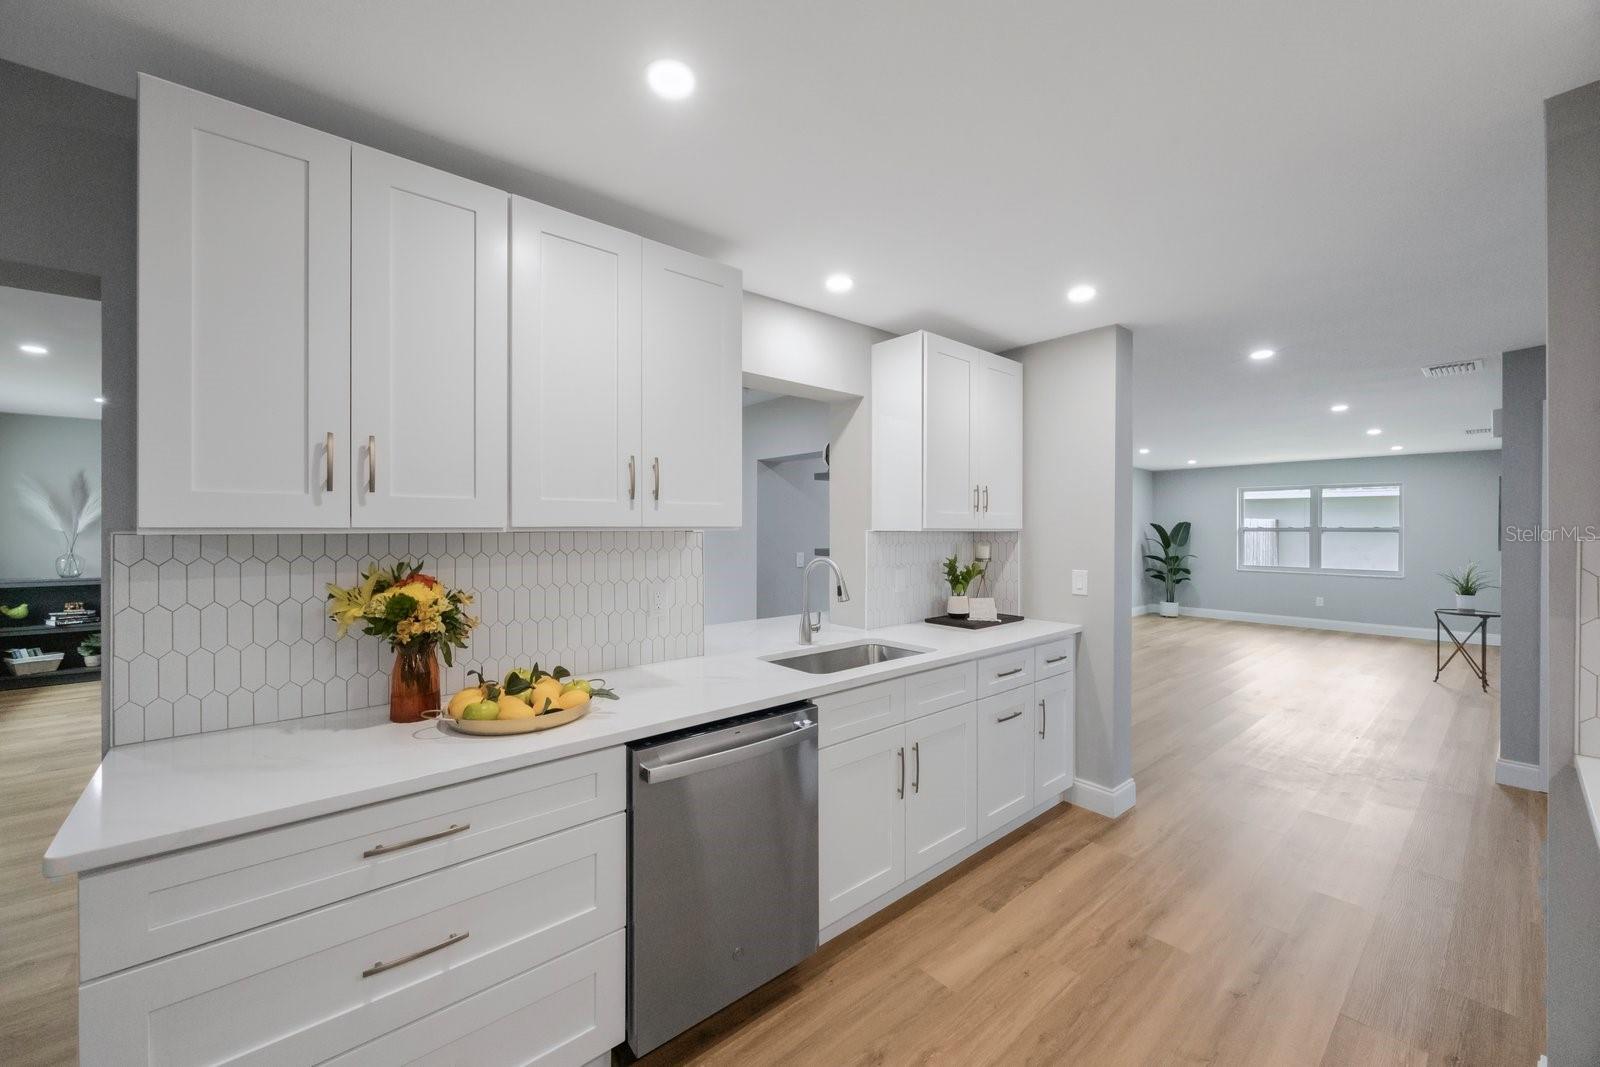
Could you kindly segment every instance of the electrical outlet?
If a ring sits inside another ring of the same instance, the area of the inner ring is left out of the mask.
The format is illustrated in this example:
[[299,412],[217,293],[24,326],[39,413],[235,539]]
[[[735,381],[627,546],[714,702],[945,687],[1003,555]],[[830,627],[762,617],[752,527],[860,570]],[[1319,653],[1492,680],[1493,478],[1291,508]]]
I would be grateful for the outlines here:
[[1079,569],[1072,570],[1072,594],[1076,596],[1088,596],[1088,574],[1087,570]]
[[660,616],[666,613],[670,599],[666,585],[657,585],[650,591],[650,610],[653,615]]
[[1315,606],[1320,607],[1324,607],[1324,597],[1318,595],[1315,599]]
[[805,555],[804,551],[797,551],[795,558],[795,567],[803,569],[806,564]]

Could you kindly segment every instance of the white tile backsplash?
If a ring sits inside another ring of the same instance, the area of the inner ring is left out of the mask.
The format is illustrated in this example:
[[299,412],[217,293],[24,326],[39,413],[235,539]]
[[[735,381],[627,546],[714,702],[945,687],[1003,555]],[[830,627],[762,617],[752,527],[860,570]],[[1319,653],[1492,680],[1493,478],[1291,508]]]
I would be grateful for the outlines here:
[[[447,691],[464,686],[469,667],[493,675],[536,660],[585,674],[704,653],[702,534],[692,531],[562,532],[305,535],[113,535],[109,617],[112,743],[117,745],[386,704],[391,653],[380,641],[353,631],[340,641],[325,614],[325,585],[351,585],[370,562],[415,559],[449,586],[467,588],[478,598],[471,610],[483,620],[442,678]],[[652,608],[657,592],[665,603],[661,613]]]
[[971,561],[977,541],[990,543],[992,559],[982,583],[968,595],[995,597],[999,612],[1020,613],[1020,535],[1014,533],[922,532],[872,531],[867,534],[866,626],[870,629],[919,621],[944,612],[948,589],[943,572],[943,561],[955,553],[963,565]]

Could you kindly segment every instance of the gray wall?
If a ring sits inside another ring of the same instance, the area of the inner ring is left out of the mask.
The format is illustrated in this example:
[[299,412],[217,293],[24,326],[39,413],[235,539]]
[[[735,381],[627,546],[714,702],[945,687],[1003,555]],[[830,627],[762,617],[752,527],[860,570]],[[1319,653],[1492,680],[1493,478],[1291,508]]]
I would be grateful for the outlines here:
[[[1476,561],[1495,574],[1499,573],[1497,479],[1501,470],[1499,451],[1474,451],[1156,472],[1155,481],[1155,520],[1167,525],[1182,520],[1192,521],[1191,550],[1195,555],[1192,581],[1178,589],[1180,602],[1190,607],[1386,626],[1433,629],[1432,609],[1454,603],[1450,590],[1438,573]],[[1239,488],[1396,481],[1402,485],[1404,578],[1237,571],[1235,546],[1236,494]],[[1499,604],[1498,590],[1491,590],[1479,601],[1492,609]],[[1324,597],[1324,607],[1315,606],[1315,597]]]
[[[1131,412],[1132,335],[1123,327],[1113,326],[1035,344],[1006,353],[1025,364],[1025,447],[1023,567],[1023,611],[1026,615],[1081,624],[1077,679],[1077,777],[1112,790],[1131,778],[1131,663],[1132,469]],[[1071,571],[1088,571],[1088,596],[1071,594]]]
[[[1536,765],[1541,764],[1541,634],[1543,606],[1542,541],[1507,535],[1501,541],[1503,638],[1500,662],[1500,758]],[[1504,354],[1502,365],[1502,523],[1505,527],[1532,532],[1542,527],[1543,505],[1542,495],[1545,380],[1545,349],[1541,346]]]
[[[23,476],[31,477],[53,493],[64,497],[78,471],[86,472],[91,489],[100,487],[101,447],[100,423],[96,420],[7,413],[0,413],[0,579],[35,579],[56,577],[54,561],[63,551],[63,539],[17,503],[16,486]],[[95,525],[79,537],[75,551],[83,560],[85,577],[101,576],[100,528]]]
[[1575,738],[1576,542],[1562,530],[1600,525],[1600,319],[1600,81],[1546,100],[1548,333],[1547,342],[1547,522],[1555,536],[1548,545],[1547,639],[1550,790],[1547,845],[1547,1046],[1551,1067],[1582,1067],[1600,1062],[1600,1013],[1594,1000],[1600,973],[1600,855],[1573,764]]
[[743,492],[741,525],[738,529],[705,531],[705,623],[709,625],[758,618],[759,501],[758,470],[762,461],[819,452],[829,441],[834,413],[828,403],[789,396],[746,406],[743,412]]
[[1161,598],[1154,590],[1154,585],[1146,577],[1144,555],[1145,551],[1144,538],[1150,532],[1149,523],[1156,521],[1154,497],[1154,472],[1135,468],[1131,476],[1131,537],[1133,543],[1131,569],[1131,603],[1135,608],[1153,603]]
[[[818,549],[828,549],[828,482],[815,479],[814,474],[827,470],[820,456],[809,457],[761,463],[757,474],[757,618],[767,618],[798,614],[802,606],[797,554],[809,563]],[[831,583],[829,572],[820,566],[810,577],[810,610],[825,610]]]

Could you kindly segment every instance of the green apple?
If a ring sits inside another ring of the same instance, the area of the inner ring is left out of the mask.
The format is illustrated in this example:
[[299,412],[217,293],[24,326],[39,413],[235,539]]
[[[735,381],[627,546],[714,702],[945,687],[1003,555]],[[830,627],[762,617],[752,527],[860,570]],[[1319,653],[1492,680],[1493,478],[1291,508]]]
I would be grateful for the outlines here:
[[492,720],[498,718],[500,709],[497,700],[483,700],[467,705],[462,713],[461,718],[467,720]]

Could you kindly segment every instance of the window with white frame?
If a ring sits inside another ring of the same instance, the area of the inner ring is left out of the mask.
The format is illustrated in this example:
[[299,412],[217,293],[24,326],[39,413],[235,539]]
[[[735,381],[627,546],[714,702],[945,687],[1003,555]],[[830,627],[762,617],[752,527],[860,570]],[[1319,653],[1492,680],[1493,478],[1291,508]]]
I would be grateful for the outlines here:
[[1403,560],[1401,486],[1394,484],[1239,489],[1238,496],[1237,564],[1240,569],[1325,572],[1364,575],[1400,576]]

